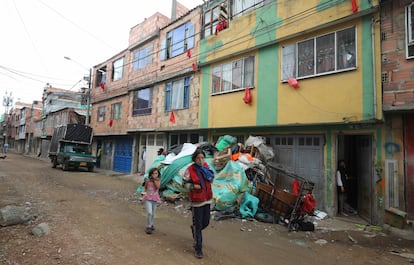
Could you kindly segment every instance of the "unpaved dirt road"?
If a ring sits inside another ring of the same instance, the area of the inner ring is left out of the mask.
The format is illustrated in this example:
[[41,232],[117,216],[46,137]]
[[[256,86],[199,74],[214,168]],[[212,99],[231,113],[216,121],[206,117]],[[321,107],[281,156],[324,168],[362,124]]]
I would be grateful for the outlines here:
[[[29,205],[38,210],[39,215],[31,224],[0,227],[0,265],[11,264],[16,265],[31,264],[102,264],[106,265],[153,264],[167,265],[184,264],[221,264],[225,265],[258,264],[315,264],[320,265],[343,264],[408,264],[410,260],[392,253],[414,253],[412,242],[379,232],[318,230],[314,232],[290,232],[282,225],[232,219],[217,221],[212,220],[210,225],[204,232],[204,258],[200,260],[194,257],[190,230],[191,216],[185,201],[175,204],[164,203],[159,206],[155,221],[156,229],[152,235],[145,234],[145,211],[135,191],[138,184],[136,180],[123,176],[113,176],[97,173],[65,171],[58,169],[52,169],[50,164],[41,160],[16,154],[9,154],[5,160],[0,160],[0,208],[9,205]],[[31,229],[43,221],[51,227],[50,235],[38,237],[31,234]]]

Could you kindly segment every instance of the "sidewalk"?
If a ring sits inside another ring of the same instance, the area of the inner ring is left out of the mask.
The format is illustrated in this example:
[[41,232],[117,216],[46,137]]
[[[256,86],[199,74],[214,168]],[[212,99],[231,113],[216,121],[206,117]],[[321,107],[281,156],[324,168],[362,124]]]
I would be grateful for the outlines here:
[[372,225],[363,219],[356,215],[355,216],[341,217],[332,217],[318,221],[317,222],[316,229],[320,230],[335,231],[374,231],[381,232],[399,237],[407,240],[414,241],[414,229],[410,226],[407,225],[405,229],[399,229],[386,224],[379,226]]

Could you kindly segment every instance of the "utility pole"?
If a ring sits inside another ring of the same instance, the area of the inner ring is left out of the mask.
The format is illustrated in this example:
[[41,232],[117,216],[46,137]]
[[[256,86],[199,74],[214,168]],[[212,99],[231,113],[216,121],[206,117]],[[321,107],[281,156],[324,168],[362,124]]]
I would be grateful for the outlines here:
[[86,94],[87,104],[87,111],[86,116],[85,125],[89,125],[90,115],[90,105],[91,91],[92,73],[92,67],[91,69],[90,67],[89,72],[88,89]]
[[64,56],[64,59],[72,61],[83,68],[89,70],[89,76],[87,81],[88,83],[88,87],[86,93],[85,91],[86,97],[86,101],[87,107],[85,119],[85,125],[89,125],[90,115],[90,106],[91,92],[92,74],[92,68],[88,68],[84,66],[83,65],[67,56]]
[[[8,112],[9,108],[13,103],[13,101],[12,92],[8,93],[6,90],[4,97],[3,95],[3,105],[5,108],[5,119],[6,125],[5,140],[4,144],[8,144],[8,140],[7,137],[10,131],[10,122]],[[6,118],[7,116],[7,120],[6,122]]]

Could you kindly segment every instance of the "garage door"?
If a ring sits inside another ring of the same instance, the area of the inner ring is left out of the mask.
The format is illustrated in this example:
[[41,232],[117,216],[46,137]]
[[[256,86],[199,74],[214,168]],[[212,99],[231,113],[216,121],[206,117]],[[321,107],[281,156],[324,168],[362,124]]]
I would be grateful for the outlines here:
[[287,135],[275,135],[269,137],[270,144],[273,148],[275,155],[273,159],[273,162],[280,164],[288,171],[298,175],[315,183],[313,193],[317,201],[317,208],[323,210],[324,201],[324,189],[323,152],[323,136],[319,135],[297,135],[293,136]]
[[130,138],[123,138],[121,139],[117,139],[115,144],[114,163],[113,170],[117,172],[127,173],[131,173],[132,157],[133,140]]

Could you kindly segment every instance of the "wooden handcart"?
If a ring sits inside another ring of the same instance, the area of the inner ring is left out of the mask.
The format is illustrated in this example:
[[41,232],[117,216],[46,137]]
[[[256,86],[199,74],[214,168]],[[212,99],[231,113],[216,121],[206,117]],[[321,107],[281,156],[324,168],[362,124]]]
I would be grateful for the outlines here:
[[[281,219],[287,221],[289,230],[291,229],[291,225],[294,223],[305,214],[310,214],[303,211],[303,204],[307,194],[312,194],[314,183],[298,175],[288,172],[278,164],[270,163],[266,167],[267,175],[271,177],[271,184],[267,184],[259,182],[256,185],[256,195],[259,199],[259,207],[263,210],[272,214]],[[296,182],[296,187],[293,187],[293,182]],[[292,189],[297,189],[294,193]]]

